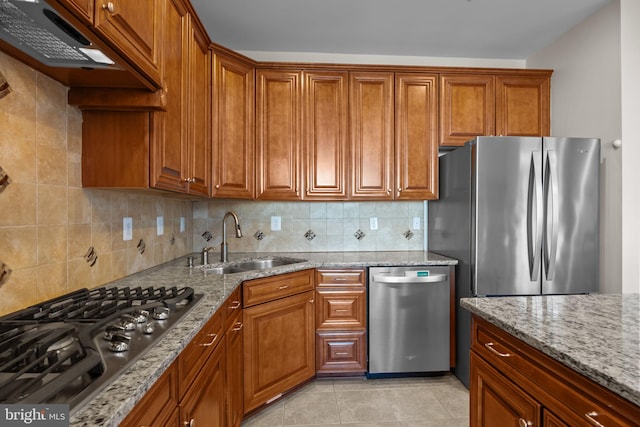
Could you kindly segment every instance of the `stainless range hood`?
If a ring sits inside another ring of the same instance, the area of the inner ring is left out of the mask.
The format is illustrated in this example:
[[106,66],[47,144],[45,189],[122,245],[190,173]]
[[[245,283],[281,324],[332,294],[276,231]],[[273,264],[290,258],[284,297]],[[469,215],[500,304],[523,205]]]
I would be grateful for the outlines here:
[[112,60],[99,50],[80,32],[59,16],[57,12],[43,0],[0,0],[0,38],[48,67],[119,69]]

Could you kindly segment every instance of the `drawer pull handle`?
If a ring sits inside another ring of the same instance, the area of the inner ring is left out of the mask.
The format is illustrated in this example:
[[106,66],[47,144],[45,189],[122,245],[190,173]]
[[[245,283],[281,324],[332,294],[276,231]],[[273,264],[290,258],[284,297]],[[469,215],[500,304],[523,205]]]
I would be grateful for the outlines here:
[[290,286],[288,285],[282,285],[278,287],[279,290],[283,290],[288,288]]
[[235,327],[230,330],[234,332],[240,331],[243,327],[243,323],[237,321],[235,325],[240,325]]
[[336,309],[335,312],[346,312],[349,310],[345,309]]
[[337,277],[333,279],[336,281],[347,281],[347,278],[345,277]]
[[350,353],[344,352],[337,352],[336,355],[347,355]]
[[492,352],[500,357],[509,357],[512,355],[509,353],[502,353],[495,349],[494,347],[495,343],[491,342],[487,343],[485,343],[485,347]]
[[229,307],[230,310],[234,310],[239,308],[241,304],[240,301],[235,301],[232,303],[234,304]]
[[533,423],[522,418],[519,418],[518,423],[519,427],[528,427],[533,426]]
[[217,334],[206,334],[207,336],[212,337],[211,341],[210,342],[201,344],[201,346],[207,347],[213,345],[217,338]]
[[598,416],[598,413],[594,411],[586,413],[585,412],[585,416],[589,422],[591,424],[597,427],[605,427],[604,425],[599,422],[594,418]]

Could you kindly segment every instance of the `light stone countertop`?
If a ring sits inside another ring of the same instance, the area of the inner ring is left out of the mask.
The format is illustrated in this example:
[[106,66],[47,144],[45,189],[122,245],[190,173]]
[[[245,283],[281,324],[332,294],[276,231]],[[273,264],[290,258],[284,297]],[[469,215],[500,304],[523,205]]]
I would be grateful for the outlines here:
[[640,407],[640,294],[612,295],[569,295],[483,298],[461,298],[461,307],[499,327],[519,339]]
[[[200,268],[200,253],[193,254],[195,267],[188,267],[186,256],[105,285],[118,287],[131,286],[176,286],[180,287],[187,286],[194,288],[196,294],[203,294],[203,298],[170,330],[164,338],[106,388],[81,407],[71,417],[69,427],[115,427],[121,422],[146,392],[164,372],[228,297],[243,281],[312,268],[350,268],[384,266],[443,265],[457,265],[457,260],[432,253],[419,251],[400,251],[396,252],[337,252],[289,253],[229,253],[229,262],[273,256],[301,259],[303,262],[263,270],[223,275],[208,273]],[[217,260],[218,254],[211,252],[209,260]],[[210,266],[219,266],[221,262],[213,262]]]

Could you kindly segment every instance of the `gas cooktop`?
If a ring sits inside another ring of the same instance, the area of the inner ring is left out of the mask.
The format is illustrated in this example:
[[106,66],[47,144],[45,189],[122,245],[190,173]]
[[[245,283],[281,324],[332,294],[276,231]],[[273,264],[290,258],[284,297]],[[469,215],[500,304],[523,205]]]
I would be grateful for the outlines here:
[[90,290],[82,289],[5,316],[0,317],[0,403],[48,403],[69,404],[71,414],[114,380],[160,340],[172,326],[188,312],[203,295],[195,295],[193,289],[188,287],[140,287],[130,288],[103,287]]

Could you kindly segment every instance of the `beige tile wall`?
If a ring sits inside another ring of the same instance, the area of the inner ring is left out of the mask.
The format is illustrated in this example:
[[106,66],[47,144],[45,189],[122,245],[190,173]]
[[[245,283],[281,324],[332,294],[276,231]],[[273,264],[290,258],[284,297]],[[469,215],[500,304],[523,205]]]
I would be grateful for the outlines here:
[[[215,200],[194,203],[193,248],[194,252],[200,252],[204,246],[214,246],[217,250],[222,239],[222,219],[226,211],[233,210],[238,214],[244,237],[238,240],[234,237],[231,218],[227,220],[227,237],[230,252],[307,252],[336,251],[368,251],[381,250],[385,251],[424,250],[424,201],[410,202],[278,202],[223,200]],[[281,216],[281,231],[271,231],[271,216]],[[372,216],[378,218],[378,230],[371,230],[369,220]],[[420,230],[414,230],[412,222],[414,217],[420,217]],[[208,230],[213,236],[208,242],[201,235]],[[312,240],[308,240],[304,235],[310,230],[316,235]],[[365,234],[359,241],[354,235],[359,229]],[[255,235],[261,232],[264,236],[260,241]],[[405,237],[406,232],[410,232],[409,238]]]
[[[12,180],[0,196],[0,263],[11,269],[11,273],[0,287],[0,315],[82,287],[94,287],[186,254],[192,249],[192,202],[149,193],[135,194],[124,192],[81,188],[81,135],[82,115],[78,109],[67,105],[67,88],[0,52],[0,69],[11,86],[12,92],[0,101],[0,165]],[[122,219],[125,215],[133,218],[133,241],[122,241]],[[98,253],[97,262],[91,268],[84,257],[90,246]],[[156,236],[156,218],[160,214],[164,219],[164,235]],[[140,239],[145,240],[145,251],[141,254],[136,247]],[[185,218],[186,232],[179,232],[180,216]]]

